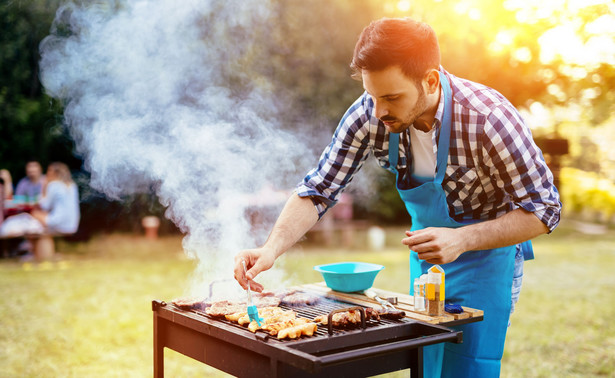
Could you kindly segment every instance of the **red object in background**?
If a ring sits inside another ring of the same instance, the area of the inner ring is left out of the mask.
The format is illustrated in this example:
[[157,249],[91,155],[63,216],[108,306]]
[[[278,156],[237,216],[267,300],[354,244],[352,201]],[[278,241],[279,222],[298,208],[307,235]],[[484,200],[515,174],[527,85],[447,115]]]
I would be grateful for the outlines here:
[[9,207],[4,207],[3,211],[4,217],[5,218],[14,215],[26,212],[26,213],[30,213],[33,210],[34,206],[30,204],[20,204]]
[[160,224],[160,218],[153,216],[147,216],[142,219],[142,225],[145,231],[145,237],[149,239],[155,240],[158,236],[158,232]]

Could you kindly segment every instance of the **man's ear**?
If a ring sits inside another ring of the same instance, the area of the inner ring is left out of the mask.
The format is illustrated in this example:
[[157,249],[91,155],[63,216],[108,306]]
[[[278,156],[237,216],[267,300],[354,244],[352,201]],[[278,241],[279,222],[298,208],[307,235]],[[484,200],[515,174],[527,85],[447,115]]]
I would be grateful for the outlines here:
[[435,69],[431,69],[427,73],[423,82],[425,91],[428,94],[433,94],[440,89],[440,80],[439,71]]

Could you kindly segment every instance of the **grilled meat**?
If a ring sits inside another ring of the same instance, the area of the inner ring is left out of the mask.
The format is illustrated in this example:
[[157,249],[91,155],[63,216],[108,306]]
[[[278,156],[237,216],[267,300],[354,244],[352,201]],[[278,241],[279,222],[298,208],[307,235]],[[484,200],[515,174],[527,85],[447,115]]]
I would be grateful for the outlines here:
[[296,314],[292,311],[285,311],[282,313],[268,317],[264,318],[264,325],[258,327],[258,323],[255,321],[249,322],[248,329],[252,332],[256,332],[257,330],[261,330],[268,331],[271,335],[275,335],[277,332],[280,324],[291,324],[296,318]]
[[319,296],[303,292],[294,292],[283,297],[280,303],[290,306],[295,306],[312,305],[316,304],[320,300]]
[[214,302],[210,307],[206,309],[206,314],[215,317],[223,317],[240,312],[246,312],[246,304],[240,302],[220,301],[218,302]]
[[309,319],[305,319],[309,322],[280,330],[277,335],[277,338],[280,339],[288,338],[293,339],[301,337],[303,335],[312,336],[316,332],[317,328],[317,324],[309,321]]
[[226,320],[233,322],[238,322],[239,319],[247,315],[247,312],[245,311],[241,312],[239,312],[231,314],[225,315]]
[[377,310],[380,317],[389,319],[398,320],[404,318],[406,314],[404,311],[396,309],[396,310],[389,309],[385,308],[380,308],[382,309]]
[[[230,321],[236,322],[241,325],[248,325],[248,329],[252,332],[259,330],[265,331],[274,336],[278,335],[278,338],[297,338],[303,335],[311,336],[317,329],[316,324],[311,322],[309,318],[297,318],[294,310],[284,310],[279,307],[266,307],[258,310],[260,316],[263,320],[260,327],[256,321],[250,321],[248,314],[244,311],[226,315],[225,318]],[[307,326],[308,322],[313,325]],[[278,333],[283,332],[281,337]]]
[[[266,307],[258,309],[259,317],[263,318],[265,323],[267,323],[267,319],[278,316],[285,311],[279,307]],[[251,323],[251,321],[247,312],[244,312],[244,315],[238,318],[237,323],[241,325],[247,325]],[[257,324],[256,322],[253,323]]]
[[[380,320],[379,313],[374,309],[370,307],[366,307],[368,308],[365,308],[366,321],[371,320],[376,320],[376,321]],[[359,315],[359,322],[360,320],[360,313]]]
[[260,298],[277,296],[275,292],[269,291],[265,291],[261,292],[253,292],[252,295],[256,298]]
[[274,307],[279,306],[280,302],[280,299],[275,296],[268,296],[256,297],[256,295],[253,299],[253,303],[257,308],[268,307]]
[[[228,315],[231,315],[242,312],[246,312],[247,306],[247,302],[233,302],[224,300],[224,301],[213,302],[205,311],[208,315],[215,317],[224,317]],[[274,296],[266,296],[253,299],[253,304],[258,308],[275,307],[279,305],[280,299]]]
[[192,310],[203,311],[211,305],[202,298],[189,297],[191,298],[178,298],[171,301],[172,304],[183,310]]
[[[353,310],[349,311],[340,312],[333,314],[332,319],[332,323],[334,327],[341,328],[361,324],[361,315],[359,310]],[[380,319],[378,312],[372,308],[369,307],[364,309],[365,311],[365,321],[373,320],[377,320],[376,321]],[[328,315],[320,315],[315,318],[314,321],[321,324],[326,325],[328,324]]]
[[288,318],[290,319],[285,319],[278,322],[272,323],[262,327],[263,330],[268,331],[270,335],[274,336],[283,330],[289,328],[308,323],[311,319],[303,318]]

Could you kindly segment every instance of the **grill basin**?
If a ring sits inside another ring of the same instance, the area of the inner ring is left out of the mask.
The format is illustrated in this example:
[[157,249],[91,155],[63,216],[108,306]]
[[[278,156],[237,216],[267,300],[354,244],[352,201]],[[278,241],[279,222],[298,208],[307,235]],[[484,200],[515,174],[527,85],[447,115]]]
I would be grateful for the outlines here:
[[[370,376],[410,368],[412,377],[422,377],[422,347],[443,342],[462,343],[462,333],[442,326],[429,324],[409,319],[370,321],[365,329],[357,328],[340,330],[336,328],[332,336],[327,333],[327,327],[321,326],[313,337],[305,337],[298,340],[279,340],[261,332],[253,333],[241,326],[224,320],[213,319],[201,313],[181,310],[164,302],[153,300],[152,305],[154,316],[154,377],[164,377],[164,347],[169,348],[235,376],[244,377],[304,377],[327,376]],[[324,298],[315,306],[293,308],[298,314],[309,318],[329,312],[333,309],[355,305]]]

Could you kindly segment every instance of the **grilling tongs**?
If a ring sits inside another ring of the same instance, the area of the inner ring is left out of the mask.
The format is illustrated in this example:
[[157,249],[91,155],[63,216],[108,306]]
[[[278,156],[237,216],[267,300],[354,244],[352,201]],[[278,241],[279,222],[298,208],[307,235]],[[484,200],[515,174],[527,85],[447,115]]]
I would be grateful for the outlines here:
[[397,311],[397,309],[389,302],[379,297],[374,290],[370,288],[364,291],[364,294],[369,298],[377,301],[384,309],[392,311]]
[[[247,296],[248,300],[247,305],[247,311],[250,321],[256,321],[259,327],[261,327],[261,322],[265,320],[259,316],[258,311],[256,307],[253,303],[252,298],[250,286],[250,282],[248,280],[247,289]],[[247,271],[246,267],[245,260],[242,259],[242,263],[244,271],[244,275],[245,275],[247,280]]]

